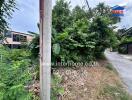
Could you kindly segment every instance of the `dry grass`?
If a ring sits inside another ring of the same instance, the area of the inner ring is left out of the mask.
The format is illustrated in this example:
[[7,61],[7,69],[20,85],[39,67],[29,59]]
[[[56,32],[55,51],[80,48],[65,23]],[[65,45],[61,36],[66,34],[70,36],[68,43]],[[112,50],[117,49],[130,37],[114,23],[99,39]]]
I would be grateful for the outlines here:
[[[100,67],[82,67],[77,69],[67,68],[60,68],[57,72],[61,75],[63,80],[62,83],[61,83],[65,90],[65,92],[61,99],[61,100],[132,100],[132,99],[122,99],[121,96],[121,95],[125,95],[122,97],[128,96],[125,98],[129,97],[125,91],[122,86],[122,83],[120,79],[117,74],[113,71],[105,67],[108,64],[107,61],[99,61],[100,65]],[[117,95],[119,96],[116,96]]]

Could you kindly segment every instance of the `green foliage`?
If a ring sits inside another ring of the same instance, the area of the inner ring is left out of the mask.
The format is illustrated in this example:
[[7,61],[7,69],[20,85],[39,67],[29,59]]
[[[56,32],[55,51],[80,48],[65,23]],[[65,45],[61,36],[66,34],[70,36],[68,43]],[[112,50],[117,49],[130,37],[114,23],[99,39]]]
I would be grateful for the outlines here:
[[51,100],[58,100],[58,97],[62,95],[63,93],[64,95],[64,91],[63,87],[60,86],[60,84],[62,80],[60,76],[55,74],[52,76],[52,83],[51,96]]
[[[27,59],[30,57],[30,53],[28,51],[21,49],[12,49],[11,52],[12,53],[8,56],[9,60],[15,61],[24,59],[22,60]],[[9,52],[10,52],[10,51],[9,50]]]
[[32,41],[29,46],[31,53],[32,58],[34,59],[38,58],[39,54],[39,35],[36,35],[34,39]]
[[101,95],[105,95],[107,97],[111,97],[112,100],[131,100],[132,99],[131,95],[128,94],[120,85],[118,86],[114,86],[106,85],[102,93],[101,94]]
[[126,46],[130,43],[132,43],[132,36],[131,32],[132,34],[131,28],[128,29],[124,28],[123,29],[119,29],[118,32],[118,34],[117,35],[120,41],[118,44],[118,52],[123,54],[127,54],[128,53],[127,49],[128,47]]
[[31,98],[32,94],[28,93],[29,92],[25,90],[23,85],[21,84],[13,86],[10,88],[9,88],[5,95],[3,95],[3,100],[8,100],[6,99],[11,100],[31,100]]
[[118,52],[122,54],[127,54],[127,48],[123,46],[120,45],[118,48]]
[[56,4],[53,9],[53,28],[55,28],[58,33],[63,32],[63,31],[66,27],[70,25],[71,22],[70,17],[70,11],[69,6],[70,8],[69,4],[71,4],[65,1],[67,0],[57,0],[56,3]]
[[118,73],[116,69],[115,69],[111,63],[108,63],[106,66],[106,68],[110,70],[111,71],[112,71],[116,74],[118,75]]
[[0,64],[0,72],[1,70],[0,77],[0,100],[31,100],[32,96],[32,94],[27,91],[29,90],[26,90],[25,86],[29,84],[32,79],[31,66],[31,60],[29,58],[30,53],[24,50],[10,50],[2,46],[0,46],[0,52],[1,50],[0,57],[1,55]]
[[130,36],[123,36],[121,39],[121,43],[119,44],[123,44],[132,42],[132,37]]
[[115,23],[120,22],[120,17],[116,17],[112,16],[112,14],[111,7],[107,5],[104,4],[106,3],[99,3],[93,10],[92,8],[94,16],[101,16],[109,18],[111,20],[111,24],[117,24]]
[[122,36],[119,34],[123,34],[123,31],[124,33],[126,29],[122,29],[118,31],[118,35],[119,33],[118,37],[120,40],[120,42],[118,44],[118,52],[123,54],[127,54],[128,53],[127,50],[127,44],[132,42],[132,38],[131,35],[127,35],[127,34]]
[[58,44],[54,44],[53,47],[53,53],[57,55],[59,54],[60,50],[60,45]]
[[1,0],[0,3],[0,32],[3,32],[4,29],[5,31],[8,27],[8,21],[7,23],[8,18],[11,18],[12,14],[13,11],[14,13],[14,9],[16,5],[15,1],[17,0]]
[[80,19],[88,18],[89,17],[87,12],[86,14],[86,11],[82,8],[80,6],[76,6],[72,11],[72,14],[71,12],[72,19],[74,22]]
[[[67,62],[71,61],[78,62],[88,62],[97,58],[101,58],[106,48],[112,47],[116,47],[118,42],[114,30],[113,32],[114,27],[112,26],[113,22],[113,18],[110,16],[111,12],[110,11],[110,7],[107,6],[103,4],[99,4],[95,9],[96,10],[96,14],[91,18],[88,17],[86,11],[78,6],[76,6],[71,12],[69,9],[69,3],[63,0],[58,0],[56,4],[53,9],[53,20],[52,39],[52,62]],[[39,36],[38,36],[32,41],[31,46],[34,48],[31,48],[32,56],[33,54],[34,58],[37,58],[39,54]],[[108,15],[106,14],[104,14],[106,13],[110,13]]]
[[93,56],[91,55],[93,55],[91,51],[95,48],[95,42],[90,39],[90,38],[92,35],[91,36],[89,32],[88,34],[88,30],[87,27],[89,26],[89,22],[88,21],[84,19],[81,19],[73,23],[72,27],[65,29],[64,33],[60,34],[63,35],[65,35],[65,33],[69,34],[63,38],[64,39],[59,40],[59,42],[61,46],[61,51],[59,56],[60,56],[61,61],[66,61],[64,62],[73,61],[77,62],[82,61],[86,61],[91,60]]
[[95,34],[94,39],[96,40],[94,40],[96,43],[95,48],[96,48],[94,52],[95,52],[95,56],[98,57],[100,57],[105,50],[105,49],[113,46],[117,44],[115,44],[117,41],[117,39],[112,27],[110,27],[111,21],[108,17],[100,17],[102,16],[94,18],[92,23],[91,24],[90,29],[89,27],[90,32],[94,32]]

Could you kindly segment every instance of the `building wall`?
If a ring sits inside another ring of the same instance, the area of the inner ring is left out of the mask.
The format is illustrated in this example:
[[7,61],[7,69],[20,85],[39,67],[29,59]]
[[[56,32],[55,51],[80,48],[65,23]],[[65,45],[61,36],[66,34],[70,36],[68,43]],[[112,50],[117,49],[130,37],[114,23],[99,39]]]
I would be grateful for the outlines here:
[[5,44],[10,45],[21,45],[22,43],[22,41],[13,41],[13,36],[15,35],[19,36],[19,40],[21,35],[22,36],[26,37],[26,39],[27,41],[25,42],[31,42],[34,37],[33,35],[22,33],[13,31],[9,31],[9,35],[10,33],[11,35],[6,37],[5,35],[6,39],[4,42]]

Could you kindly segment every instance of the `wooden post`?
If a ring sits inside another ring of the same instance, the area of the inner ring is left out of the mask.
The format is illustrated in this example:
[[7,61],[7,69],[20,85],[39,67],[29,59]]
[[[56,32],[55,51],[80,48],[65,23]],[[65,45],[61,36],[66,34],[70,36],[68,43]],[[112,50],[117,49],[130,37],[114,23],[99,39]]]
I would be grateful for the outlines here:
[[51,77],[51,34],[52,18],[52,0],[40,0],[40,94],[41,100],[50,100],[50,93]]

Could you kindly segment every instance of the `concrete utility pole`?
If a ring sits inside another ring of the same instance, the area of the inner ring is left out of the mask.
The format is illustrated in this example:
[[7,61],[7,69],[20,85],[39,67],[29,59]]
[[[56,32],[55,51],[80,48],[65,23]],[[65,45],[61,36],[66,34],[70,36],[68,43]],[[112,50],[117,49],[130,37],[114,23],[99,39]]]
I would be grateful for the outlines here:
[[51,34],[52,18],[52,0],[40,0],[40,94],[41,100],[50,100],[50,93],[51,77]]

